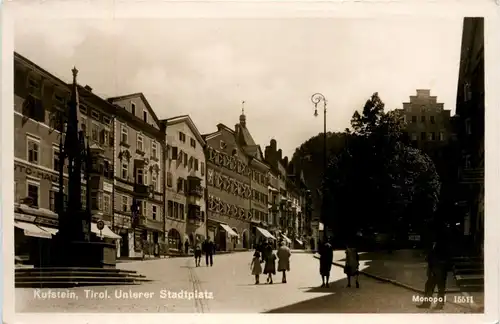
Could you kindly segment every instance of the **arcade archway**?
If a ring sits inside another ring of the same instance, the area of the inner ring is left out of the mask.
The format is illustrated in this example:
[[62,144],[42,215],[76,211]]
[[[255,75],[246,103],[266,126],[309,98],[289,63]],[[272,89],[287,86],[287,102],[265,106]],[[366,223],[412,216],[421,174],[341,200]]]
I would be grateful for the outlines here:
[[175,229],[173,228],[169,230],[167,235],[168,237],[168,246],[169,248],[182,250],[182,242],[180,233]]

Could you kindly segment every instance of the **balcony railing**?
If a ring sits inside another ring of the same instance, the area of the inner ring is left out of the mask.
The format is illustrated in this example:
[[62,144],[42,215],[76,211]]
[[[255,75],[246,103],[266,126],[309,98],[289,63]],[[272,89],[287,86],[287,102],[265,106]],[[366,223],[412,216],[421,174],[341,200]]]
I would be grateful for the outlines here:
[[147,198],[150,194],[150,190],[149,186],[143,184],[139,184],[138,183],[134,184],[134,192],[137,197]]
[[204,193],[204,191],[202,187],[193,187],[195,188],[190,188],[188,191],[188,195],[191,196],[202,198]]

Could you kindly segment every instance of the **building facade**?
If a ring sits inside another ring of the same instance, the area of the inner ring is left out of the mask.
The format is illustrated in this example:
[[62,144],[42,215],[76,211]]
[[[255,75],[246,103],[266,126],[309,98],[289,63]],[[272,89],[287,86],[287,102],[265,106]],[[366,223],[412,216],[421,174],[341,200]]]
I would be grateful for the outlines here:
[[114,228],[122,238],[118,256],[139,257],[145,255],[158,255],[165,246],[164,197],[164,171],[163,146],[165,135],[165,131],[142,92],[108,99],[109,102],[115,106],[116,115],[114,131],[115,142],[114,159],[115,168],[114,173],[115,186],[114,195]]
[[484,18],[464,18],[457,96],[456,119],[458,142],[458,155],[460,163],[459,170],[459,178],[460,190],[457,204],[460,208],[463,218],[460,222],[460,230],[465,238],[465,245],[476,248],[476,252],[482,253],[484,241],[484,131],[485,106],[484,99],[485,92],[484,77]]
[[[58,230],[57,198],[60,187],[59,183],[60,165],[63,169],[63,187],[67,193],[67,168],[60,163],[61,132],[67,115],[72,86],[51,74],[18,53],[14,53],[14,139],[14,178],[16,255],[29,255],[36,257],[47,243],[39,240],[50,239]],[[101,234],[96,225],[97,220],[103,220],[108,230],[112,225],[111,208],[112,202],[113,180],[111,175],[113,163],[113,143],[111,131],[114,124],[112,107],[103,100],[93,95],[89,86],[79,87],[76,94],[79,102],[78,118],[80,122],[79,127],[86,135],[94,160],[100,163],[92,174],[90,200],[93,221],[91,229],[94,234]],[[86,180],[82,180],[82,202],[84,209],[87,203]],[[103,231],[103,236],[109,238],[117,237],[112,232]],[[111,237],[104,234],[111,233]],[[36,251],[30,251],[33,247]]]
[[166,119],[161,122],[165,124],[166,136],[165,169],[166,188],[165,195],[165,229],[168,239],[168,248],[177,249],[188,240],[190,246],[203,241],[206,236],[206,202],[205,198],[206,188],[206,179],[205,142],[195,125],[189,116],[185,115]]

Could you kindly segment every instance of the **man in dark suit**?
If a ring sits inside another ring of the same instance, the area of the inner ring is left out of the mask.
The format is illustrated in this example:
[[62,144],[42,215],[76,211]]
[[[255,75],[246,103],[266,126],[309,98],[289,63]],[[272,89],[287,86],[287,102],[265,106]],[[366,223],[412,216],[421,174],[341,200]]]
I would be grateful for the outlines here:
[[215,252],[215,245],[210,239],[206,239],[204,243],[202,248],[206,258],[206,266],[213,266],[213,256]]

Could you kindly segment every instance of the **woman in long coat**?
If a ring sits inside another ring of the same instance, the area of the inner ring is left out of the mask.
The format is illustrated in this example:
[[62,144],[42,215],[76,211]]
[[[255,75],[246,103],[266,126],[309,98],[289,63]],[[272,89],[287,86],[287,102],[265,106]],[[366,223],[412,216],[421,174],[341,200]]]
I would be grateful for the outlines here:
[[286,276],[286,272],[291,270],[290,269],[290,259],[291,253],[289,248],[285,246],[283,241],[280,241],[280,246],[277,252],[278,262],[278,272],[282,272],[282,283],[286,283],[287,281]]
[[320,273],[322,277],[322,283],[321,287],[329,287],[329,280],[333,259],[333,248],[331,244],[327,242],[321,246],[320,247]]
[[273,252],[272,248],[270,244],[267,244],[264,249],[265,252],[263,254],[263,259],[265,263],[264,267],[264,271],[263,273],[268,275],[266,282],[272,285],[273,281],[272,275],[276,275],[276,267],[275,263],[276,259],[276,255]]

